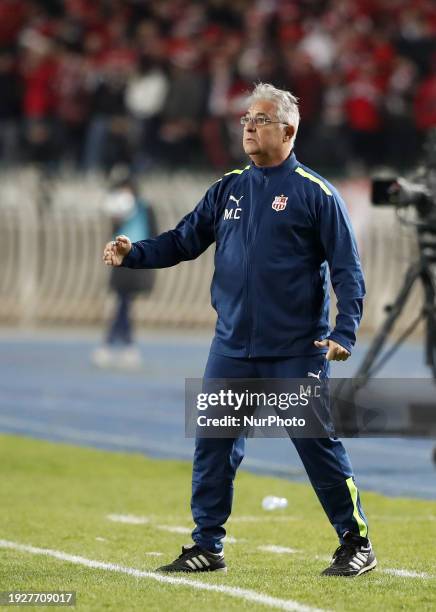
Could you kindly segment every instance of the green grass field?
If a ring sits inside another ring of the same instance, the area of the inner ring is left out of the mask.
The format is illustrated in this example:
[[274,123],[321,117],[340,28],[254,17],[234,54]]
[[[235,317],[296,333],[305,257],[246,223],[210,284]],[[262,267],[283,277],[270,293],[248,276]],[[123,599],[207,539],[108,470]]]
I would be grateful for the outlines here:
[[[328,578],[318,576],[337,544],[334,532],[326,520],[312,490],[306,485],[240,472],[237,479],[233,516],[228,525],[228,534],[237,540],[225,546],[228,574],[181,575],[182,582],[157,582],[152,575],[128,575],[116,567],[111,569],[89,567],[80,559],[75,563],[45,554],[6,547],[5,541],[46,549],[147,572],[179,555],[181,545],[190,542],[189,534],[168,530],[174,527],[192,528],[189,510],[190,463],[154,460],[138,455],[113,453],[2,435],[0,441],[1,488],[0,525],[0,590],[76,590],[79,610],[221,610],[312,609],[357,611],[404,610],[436,610],[436,503],[421,500],[387,498],[377,494],[361,492],[363,504],[370,520],[371,536],[379,562],[378,569],[356,579]],[[289,499],[289,508],[269,513],[262,510],[261,499],[268,494],[284,496]],[[131,515],[148,519],[144,524],[125,524],[108,520],[108,514]],[[277,554],[258,550],[265,544],[292,548],[298,552]],[[235,587],[275,598],[261,603]],[[423,574],[414,578],[388,573],[393,569]],[[223,590],[201,590],[201,584],[215,585]]]

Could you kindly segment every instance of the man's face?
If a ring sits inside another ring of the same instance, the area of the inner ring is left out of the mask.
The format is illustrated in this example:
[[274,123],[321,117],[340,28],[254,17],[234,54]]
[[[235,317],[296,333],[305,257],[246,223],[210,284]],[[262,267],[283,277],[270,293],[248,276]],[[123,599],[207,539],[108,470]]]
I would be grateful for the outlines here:
[[[284,137],[286,136],[284,124],[280,123],[268,123],[264,125],[258,126],[253,121],[244,126],[243,141],[244,152],[255,160],[260,159],[273,159],[282,154],[284,148],[289,148],[289,138],[284,143]],[[275,102],[265,100],[261,100],[253,103],[247,111],[247,115],[253,118],[257,116],[264,116],[272,121],[277,122],[276,106]]]

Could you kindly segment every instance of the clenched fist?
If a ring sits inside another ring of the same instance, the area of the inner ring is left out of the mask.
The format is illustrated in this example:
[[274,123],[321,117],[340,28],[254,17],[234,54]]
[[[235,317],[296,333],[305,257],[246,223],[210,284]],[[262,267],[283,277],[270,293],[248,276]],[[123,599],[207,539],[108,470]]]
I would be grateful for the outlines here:
[[115,237],[115,240],[107,243],[104,249],[103,260],[106,265],[113,266],[120,266],[125,256],[127,256],[130,251],[132,247],[132,243],[128,237],[123,235]]

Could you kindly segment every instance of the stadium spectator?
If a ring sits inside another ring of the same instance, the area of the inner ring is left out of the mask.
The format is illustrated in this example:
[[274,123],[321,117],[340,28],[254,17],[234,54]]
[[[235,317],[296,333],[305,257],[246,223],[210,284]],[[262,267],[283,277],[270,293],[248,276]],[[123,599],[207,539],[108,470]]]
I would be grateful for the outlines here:
[[57,151],[64,159],[79,167],[83,156],[83,145],[85,138],[87,119],[89,111],[89,98],[87,86],[86,60],[81,52],[73,46],[65,45],[60,50],[58,67],[55,84],[57,100],[56,107],[57,129]]
[[54,51],[53,42],[50,38],[34,30],[28,30],[22,35],[21,42],[23,49],[23,53],[21,65],[21,72],[23,87],[22,107],[23,111],[23,125],[27,158],[33,162],[50,165],[56,160],[55,137],[56,93],[55,84],[57,69],[57,62]]
[[[420,130],[420,110],[414,118],[413,96],[418,78],[418,70],[415,64],[408,58],[398,56],[394,61],[387,83],[384,100],[385,161],[391,163],[398,168],[405,170],[409,169],[416,159],[420,146],[417,129]],[[420,92],[417,93],[417,100],[421,98]],[[408,147],[403,147],[406,142]]]
[[369,166],[381,161],[380,156],[382,121],[381,115],[382,91],[376,80],[376,66],[369,60],[355,71],[348,84],[347,91],[347,98],[345,104],[347,119],[353,147],[353,156],[357,159],[361,158]]
[[127,84],[127,73],[123,64],[108,62],[98,75],[91,93],[90,100],[91,112],[86,137],[84,160],[84,166],[86,170],[95,170],[101,168],[108,169],[116,163],[131,163],[132,155],[130,139],[130,124],[127,114],[125,100]]
[[136,43],[139,53],[135,70],[127,84],[125,102],[127,110],[132,119],[133,125],[134,143],[133,164],[136,170],[142,170],[148,168],[154,163],[156,158],[158,133],[164,104],[168,94],[169,80],[165,67],[165,45],[156,22],[152,20],[143,20],[139,25],[135,34]]
[[315,149],[314,144],[314,140],[318,139],[318,134],[319,120],[322,106],[323,86],[323,80],[321,75],[315,66],[312,58],[306,51],[297,49],[295,50],[291,48],[286,53],[284,60],[284,66],[287,89],[293,91],[295,95],[301,102],[300,111],[302,120],[301,131],[299,135],[299,150],[305,158],[310,157],[310,152]]
[[[363,165],[408,163],[398,152],[399,133],[408,136],[410,160],[414,158],[420,138],[429,128],[429,107],[436,50],[436,3],[426,0],[357,0],[298,3],[294,0],[206,0],[200,3],[189,0],[166,0],[139,2],[132,0],[68,0],[62,3],[37,0],[3,0],[0,4],[0,50],[15,54],[7,69],[10,90],[1,110],[0,139],[12,160],[25,157],[53,165],[71,160],[87,169],[107,169],[120,160],[145,170],[152,163],[202,163],[205,158],[217,169],[243,157],[235,130],[242,91],[249,90],[254,81],[263,80],[294,90],[303,99],[304,128],[298,146],[309,163],[327,159],[323,153],[335,137],[335,152],[327,161],[343,172],[356,156]],[[10,115],[14,91],[19,97],[12,123],[4,115]],[[23,139],[16,138],[16,120]],[[333,105],[336,118],[331,124]],[[191,156],[181,153],[188,148]]]
[[420,85],[417,90],[415,100],[415,122],[418,129],[422,132],[426,132],[436,126],[436,74],[434,73],[426,78]]
[[214,168],[228,167],[231,163],[239,161],[243,155],[240,139],[240,126],[239,119],[244,110],[245,94],[249,87],[249,82],[242,77],[235,65],[241,46],[241,42],[239,37],[231,35],[221,39],[209,59],[209,73],[207,115],[203,125],[203,131],[204,145],[207,156]]
[[18,161],[19,155],[19,127],[20,105],[20,83],[15,68],[15,62],[13,53],[9,50],[0,51],[0,90],[2,93],[0,97],[0,161],[6,164],[10,164]]
[[177,166],[189,164],[194,157],[193,153],[199,152],[201,124],[205,111],[206,99],[206,84],[205,77],[199,69],[199,50],[197,46],[174,40],[170,53],[170,73],[169,86],[162,112],[162,122],[159,132],[159,138],[162,149],[162,159],[167,161],[171,166]]
[[[110,288],[115,295],[115,307],[109,322],[104,344],[96,349],[92,354],[91,358],[94,365],[101,368],[110,367],[129,369],[136,369],[142,365],[142,359],[140,351],[136,344],[132,320],[132,308],[134,300],[139,294],[147,295],[152,289],[154,281],[154,271],[144,270],[137,274],[133,271],[114,267],[111,271],[110,280]],[[155,215],[150,205],[143,200],[138,193],[135,179],[127,166],[117,165],[112,168],[109,174],[109,190],[104,203],[104,208],[111,221],[113,237],[120,233],[127,233],[135,236],[139,239],[144,236],[152,237],[157,234]]]

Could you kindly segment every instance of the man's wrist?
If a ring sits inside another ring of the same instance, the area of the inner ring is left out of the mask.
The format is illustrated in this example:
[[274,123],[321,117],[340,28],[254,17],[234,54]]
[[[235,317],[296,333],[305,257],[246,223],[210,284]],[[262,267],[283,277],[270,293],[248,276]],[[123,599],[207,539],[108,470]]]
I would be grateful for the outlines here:
[[332,340],[334,342],[338,344],[347,351],[351,355],[353,347],[349,341],[343,336],[340,334],[333,331],[327,338],[328,340]]
[[122,267],[130,267],[133,262],[134,262],[135,254],[135,250],[136,248],[134,243],[132,243],[129,253],[123,257],[123,259],[120,265]]

